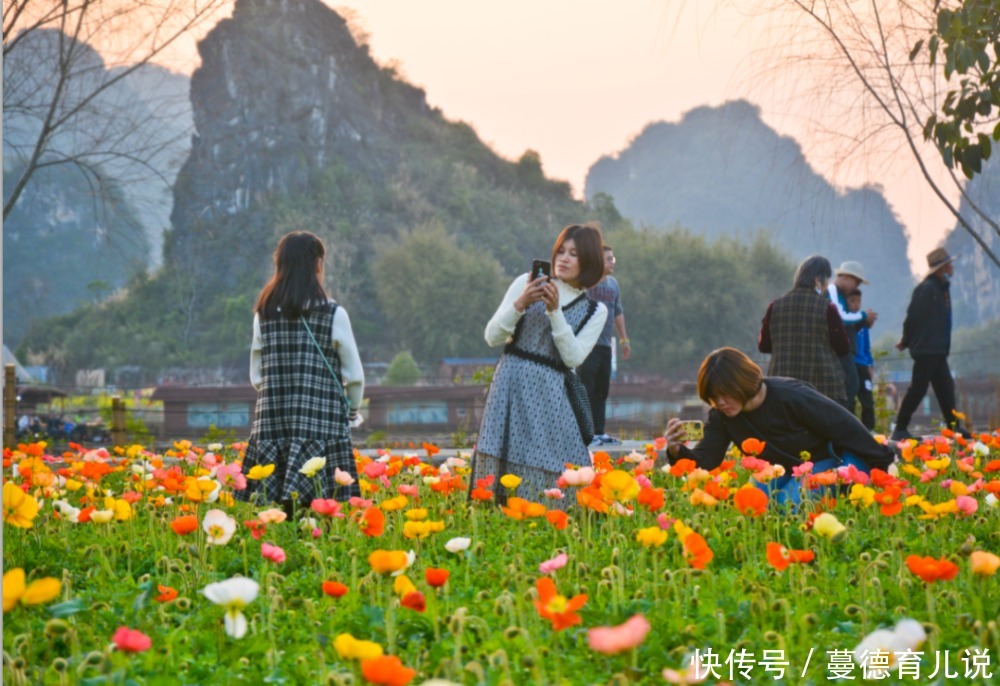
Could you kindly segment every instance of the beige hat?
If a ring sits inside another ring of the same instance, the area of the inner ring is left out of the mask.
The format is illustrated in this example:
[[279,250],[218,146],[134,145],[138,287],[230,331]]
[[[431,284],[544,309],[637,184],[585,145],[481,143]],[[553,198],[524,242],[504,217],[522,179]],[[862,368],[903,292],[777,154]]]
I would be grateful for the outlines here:
[[857,261],[844,261],[836,271],[836,276],[847,275],[859,279],[862,284],[869,284],[870,282],[865,279],[863,275],[863,265]]
[[955,260],[958,256],[950,256],[946,249],[942,248],[936,248],[927,255],[928,270],[928,275],[932,274],[942,267]]

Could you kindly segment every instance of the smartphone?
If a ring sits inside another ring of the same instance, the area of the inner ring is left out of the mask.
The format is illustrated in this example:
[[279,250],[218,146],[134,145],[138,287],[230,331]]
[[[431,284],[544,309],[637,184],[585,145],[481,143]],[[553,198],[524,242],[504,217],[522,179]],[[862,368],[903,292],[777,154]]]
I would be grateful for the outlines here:
[[532,261],[532,267],[530,275],[530,280],[535,280],[541,276],[547,276],[551,281],[551,263],[548,261],[536,259]]
[[681,422],[685,432],[686,441],[699,441],[704,438],[704,431],[703,422],[700,420],[687,420]]

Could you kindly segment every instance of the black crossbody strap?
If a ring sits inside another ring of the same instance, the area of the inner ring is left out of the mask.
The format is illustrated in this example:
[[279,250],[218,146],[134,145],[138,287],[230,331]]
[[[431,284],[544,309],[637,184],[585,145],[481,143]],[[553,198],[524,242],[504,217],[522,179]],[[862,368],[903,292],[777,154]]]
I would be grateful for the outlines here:
[[306,329],[312,341],[316,347],[336,384],[338,389],[343,396],[349,413],[351,409],[350,401],[338,377],[314,335],[305,318],[300,314],[300,318]]

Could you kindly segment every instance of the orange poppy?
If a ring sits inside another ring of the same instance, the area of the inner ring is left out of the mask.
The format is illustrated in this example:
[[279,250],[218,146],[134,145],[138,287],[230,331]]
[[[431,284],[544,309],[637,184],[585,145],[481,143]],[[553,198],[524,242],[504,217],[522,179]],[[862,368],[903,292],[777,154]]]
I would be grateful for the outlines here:
[[605,471],[612,468],[612,461],[610,455],[605,451],[598,451],[593,454],[593,460],[592,460],[594,469],[598,471]]
[[359,519],[359,525],[362,532],[365,536],[372,537],[377,537],[382,535],[384,531],[385,517],[380,508],[376,507],[368,507],[361,515]]
[[528,501],[518,497],[512,497],[507,499],[507,505],[501,507],[505,515],[511,518],[519,520],[530,518],[542,517],[547,511],[544,505]]
[[759,456],[764,450],[766,446],[766,442],[760,440],[755,438],[746,438],[741,444],[741,451],[744,455]]
[[554,581],[549,577],[541,577],[536,582],[536,587],[538,594],[538,598],[535,602],[536,608],[541,617],[550,621],[554,630],[559,631],[581,623],[582,619],[576,612],[587,603],[587,594],[579,594],[570,599],[558,594]]
[[697,466],[693,460],[687,458],[683,458],[672,463],[670,470],[671,475],[678,478],[692,472]]
[[731,493],[730,489],[713,480],[710,480],[704,484],[703,488],[705,492],[720,501],[727,499]]
[[466,487],[459,475],[453,476],[443,476],[437,483],[431,484],[430,488],[434,491],[442,494],[446,496],[453,492],[460,491],[464,491]]
[[77,523],[86,523],[91,521],[91,517],[92,513],[96,511],[96,507],[92,506],[88,506],[83,508],[82,508],[77,518]]
[[567,527],[569,519],[567,513],[560,510],[550,510],[544,514],[546,518],[551,525],[558,530],[563,530]]
[[425,577],[428,584],[433,587],[438,588],[444,586],[448,581],[450,574],[448,570],[440,568],[427,568],[425,571]]
[[984,472],[989,473],[996,472],[1000,471],[1000,458],[995,460],[991,460],[984,468]]
[[786,548],[780,544],[772,542],[767,544],[766,550],[766,554],[768,562],[779,571],[783,571],[791,564],[795,563],[799,564],[812,562],[815,558],[815,552],[808,550],[791,550]]
[[732,502],[739,512],[751,516],[760,516],[766,511],[768,504],[768,497],[762,490],[750,485],[746,485],[736,491]]
[[422,446],[426,452],[429,458],[430,457],[437,454],[441,451],[437,446],[423,441]]
[[960,569],[956,564],[943,558],[937,559],[928,556],[922,557],[915,555],[911,555],[906,558],[906,563],[911,572],[927,583],[931,583],[940,580],[949,580],[954,579]]
[[477,487],[472,490],[470,494],[471,498],[475,500],[484,501],[491,501],[493,498],[493,492],[485,488]]
[[684,553],[686,559],[691,566],[697,569],[704,569],[709,562],[713,559],[714,554],[703,537],[699,534],[692,532],[687,535],[683,540]]
[[80,470],[81,476],[94,481],[98,481],[102,477],[112,471],[112,468],[104,462],[86,462]]
[[198,529],[198,519],[196,515],[186,515],[175,518],[171,523],[171,527],[176,534],[181,535],[187,535]]
[[401,601],[401,606],[405,608],[413,610],[422,613],[426,610],[426,599],[423,593],[419,591],[411,591],[404,596]]
[[886,488],[881,492],[876,493],[874,496],[875,501],[879,503],[881,512],[885,516],[893,516],[902,512],[903,504],[900,499],[901,495],[901,489],[896,486],[891,486]]
[[607,513],[609,510],[609,504],[605,501],[597,484],[599,480],[595,479],[590,486],[577,490],[576,496],[578,504],[601,513]]
[[322,584],[322,592],[328,596],[335,598],[339,598],[347,594],[349,590],[347,586],[341,582],[331,581],[324,581]]
[[158,585],[157,588],[160,594],[153,599],[157,602],[164,603],[174,601],[178,596],[178,590],[168,586]]
[[641,489],[637,498],[637,502],[651,512],[655,512],[663,507],[665,503],[664,494],[664,488],[658,488],[647,487]]
[[416,676],[416,670],[404,667],[400,659],[395,656],[382,655],[376,658],[361,661],[361,668],[364,679],[369,683],[381,686],[405,686]]

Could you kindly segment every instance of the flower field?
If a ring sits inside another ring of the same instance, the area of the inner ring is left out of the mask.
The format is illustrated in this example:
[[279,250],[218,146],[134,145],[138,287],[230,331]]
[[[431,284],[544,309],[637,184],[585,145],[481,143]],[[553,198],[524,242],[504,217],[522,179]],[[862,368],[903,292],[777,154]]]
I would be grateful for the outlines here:
[[[781,471],[754,456],[760,445],[743,445],[712,473],[684,460],[663,467],[654,445],[620,459],[595,452],[593,466],[571,466],[545,494],[524,494],[515,475],[469,484],[465,458],[438,459],[436,446],[356,458],[362,498],[296,502],[290,517],[282,509],[236,501],[232,494],[253,479],[271,478],[267,467],[242,474],[240,444],[197,446],[182,442],[160,455],[136,445],[109,451],[76,446],[55,456],[41,443],[4,451],[3,684],[324,684],[761,683],[814,684],[882,679],[883,683],[996,683],[1000,678],[1000,434],[982,434],[969,441],[947,433],[905,445],[892,470],[865,475],[850,468],[815,474],[807,462],[796,474],[811,496],[797,511],[775,510],[754,483],[774,479]],[[318,473],[322,455],[305,467]]]

